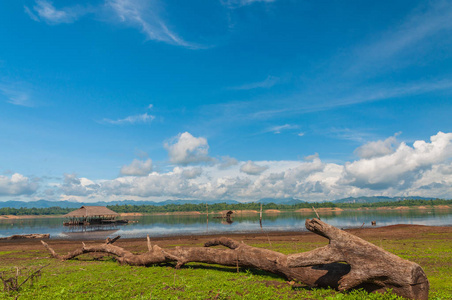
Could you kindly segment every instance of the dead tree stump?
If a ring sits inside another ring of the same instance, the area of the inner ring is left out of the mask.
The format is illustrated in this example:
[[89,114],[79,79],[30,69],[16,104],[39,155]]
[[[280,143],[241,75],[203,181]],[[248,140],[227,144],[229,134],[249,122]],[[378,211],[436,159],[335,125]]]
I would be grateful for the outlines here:
[[329,245],[307,252],[288,255],[288,267],[303,267],[328,264],[328,263],[343,262],[349,264],[351,268],[350,272],[342,277],[339,281],[338,289],[341,291],[360,287],[370,290],[381,291],[392,288],[395,293],[404,297],[412,299],[428,299],[429,283],[425,274],[421,267],[417,264],[401,258],[378,247],[358,237],[325,223],[318,219],[306,219],[306,229],[329,239]]
[[[297,281],[312,287],[331,287],[341,291],[357,288],[363,288],[368,291],[384,291],[390,288],[397,294],[404,297],[414,299],[428,299],[429,284],[425,274],[419,265],[400,258],[359,238],[327,224],[317,219],[309,220],[305,221],[307,229],[330,240],[330,245],[303,253],[287,255],[274,251],[250,246],[225,237],[215,238],[205,244],[205,247],[177,247],[173,249],[163,249],[156,245],[151,245],[151,240],[147,239],[148,252],[141,254],[134,254],[113,244],[119,237],[112,239],[108,239],[102,244],[88,246],[82,243],[82,247],[64,255],[59,255],[45,242],[41,241],[54,258],[65,260],[71,259],[86,253],[99,252],[112,254],[119,263],[138,266],[149,266],[162,263],[175,262],[178,269],[187,263],[195,262],[236,267],[250,267],[277,274],[291,280]],[[210,248],[218,245],[226,247],[226,249]]]

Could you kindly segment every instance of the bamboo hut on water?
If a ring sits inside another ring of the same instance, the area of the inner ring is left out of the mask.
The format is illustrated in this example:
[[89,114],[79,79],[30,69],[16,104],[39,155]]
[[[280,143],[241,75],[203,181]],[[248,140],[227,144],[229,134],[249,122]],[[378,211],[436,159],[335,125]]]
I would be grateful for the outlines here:
[[118,220],[119,214],[103,206],[82,206],[82,207],[63,216],[67,218],[67,221],[63,223],[65,226],[76,225],[88,225],[109,224],[124,223],[128,223],[128,220]]

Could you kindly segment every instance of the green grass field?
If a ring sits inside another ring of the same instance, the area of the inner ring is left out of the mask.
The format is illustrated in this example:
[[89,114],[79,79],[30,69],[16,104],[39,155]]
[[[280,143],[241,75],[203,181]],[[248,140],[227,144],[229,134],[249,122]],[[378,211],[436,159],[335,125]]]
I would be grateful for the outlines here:
[[[27,283],[17,292],[0,292],[0,299],[170,299],[403,299],[391,293],[382,294],[368,294],[362,291],[354,291],[342,294],[330,289],[312,289],[297,283],[289,282],[278,276],[257,270],[240,269],[238,273],[236,268],[192,263],[179,270],[175,270],[172,265],[148,267],[121,266],[108,256],[99,259],[89,255],[84,255],[74,260],[63,262],[49,258],[44,249],[39,248],[34,251],[8,251],[0,252],[1,268],[4,277],[15,272],[15,266],[22,268],[22,272],[48,264],[42,271],[41,277],[31,285]],[[424,233],[419,238],[375,239],[369,241],[391,252],[421,265],[427,274],[431,286],[430,299],[452,299],[452,244],[449,233]],[[287,254],[310,250],[323,245],[318,242],[302,242],[295,241],[288,243],[267,243],[261,242],[249,245],[268,248]]]

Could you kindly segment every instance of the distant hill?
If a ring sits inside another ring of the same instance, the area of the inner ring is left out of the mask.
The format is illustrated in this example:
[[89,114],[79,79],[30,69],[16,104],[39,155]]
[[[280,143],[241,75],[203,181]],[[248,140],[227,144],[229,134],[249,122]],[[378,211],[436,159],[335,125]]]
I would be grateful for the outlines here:
[[[120,201],[102,202],[95,202],[87,203],[81,202],[61,201],[57,201],[39,200],[37,201],[32,201],[28,202],[22,201],[12,201],[0,202],[0,208],[6,208],[4,207],[15,208],[47,208],[51,207],[72,208],[78,208],[84,205],[91,206],[123,205],[148,205],[161,206],[171,204],[177,205],[188,204],[201,204],[206,203],[206,201],[200,200],[166,200],[161,202],[147,201],[124,200]],[[212,201],[207,201],[208,204],[220,203],[235,204],[240,202],[233,200],[214,200]]]
[[278,199],[274,198],[264,198],[257,201],[255,202],[265,204],[273,203],[276,204],[293,205],[301,203],[307,203],[304,201],[291,198],[282,198]]
[[83,205],[79,203],[66,201],[53,201],[43,200],[39,200],[37,201],[26,202],[24,201],[12,201],[0,202],[0,208],[4,208],[6,207],[19,209],[22,208],[47,208],[51,207],[72,208],[78,208]]
[[433,200],[437,198],[429,198],[416,196],[402,197],[390,197],[378,196],[368,197],[362,196],[364,197],[350,197],[332,201],[334,203],[367,203],[388,202],[392,202],[406,200]]
[[[146,205],[161,206],[171,204],[175,205],[192,204],[202,204],[206,203],[211,204],[220,203],[235,204],[242,203],[235,200],[211,200],[207,201],[203,200],[167,200],[159,202],[151,201],[142,201],[128,200],[105,202],[84,203],[80,202],[39,200],[30,202],[18,201],[12,201],[0,202],[0,208],[6,207],[19,209],[20,208],[47,208],[51,207],[72,208],[78,208],[84,205],[98,206],[117,205]],[[428,198],[415,196],[411,197],[390,197],[376,196],[374,197],[350,197],[331,201],[334,203],[365,203],[388,202],[400,201],[408,199],[421,200],[432,200],[436,198]],[[271,203],[287,205],[293,205],[301,203],[306,203],[306,201],[299,200],[291,198],[264,198],[256,201],[258,203],[267,204]]]

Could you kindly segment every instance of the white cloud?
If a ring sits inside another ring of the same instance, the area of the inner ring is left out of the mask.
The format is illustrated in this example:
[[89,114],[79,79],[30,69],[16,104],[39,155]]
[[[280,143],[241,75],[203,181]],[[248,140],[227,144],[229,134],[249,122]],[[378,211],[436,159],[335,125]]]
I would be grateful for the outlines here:
[[[431,142],[417,141],[411,146],[402,143],[391,153],[384,154],[380,151],[373,152],[378,154],[343,164],[323,162],[317,154],[307,157],[302,161],[249,161],[231,165],[227,168],[222,168],[220,163],[203,165],[196,167],[176,166],[170,171],[161,173],[153,172],[144,176],[131,176],[121,177],[111,180],[99,180],[94,182],[85,178],[79,178],[74,175],[66,175],[64,183],[59,188],[64,192],[63,199],[82,197],[86,199],[119,200],[126,198],[138,200],[145,199],[163,200],[168,199],[233,199],[245,201],[271,197],[276,198],[292,197],[298,199],[313,201],[331,200],[353,196],[405,196],[416,195],[432,197],[451,198],[452,192],[452,133],[439,133],[431,137]],[[187,138],[194,146],[189,149],[196,149],[200,146],[207,146],[207,141],[196,138],[188,134],[181,134],[177,142]],[[183,161],[189,161],[186,156],[182,155]]]
[[173,171],[175,175],[176,174],[180,174],[183,178],[188,179],[193,179],[199,177],[203,173],[203,169],[199,167],[191,168],[187,168],[175,167]]
[[25,5],[25,12],[35,21],[43,20],[49,24],[71,23],[75,21],[80,17],[90,12],[90,9],[84,7],[78,6],[68,7],[60,9],[56,9],[51,1],[43,0],[36,0],[36,5],[33,7],[34,13]]
[[11,177],[0,175],[0,196],[8,196],[29,195],[35,193],[39,187],[37,182],[35,182],[24,176],[18,173],[13,173]]
[[228,169],[229,167],[237,165],[239,163],[237,159],[227,156],[223,156],[225,157],[222,157],[220,162],[219,163],[219,169]]
[[201,48],[200,46],[186,41],[181,38],[175,33],[170,30],[165,23],[159,16],[157,12],[160,8],[156,6],[157,1],[129,0],[107,0],[107,4],[115,13],[121,22],[133,27],[137,27],[145,34],[148,39],[164,42],[193,49]]
[[40,22],[39,18],[26,6],[24,6],[24,12],[33,20],[37,22]]
[[452,163],[445,163],[432,166],[432,168],[422,173],[422,176],[405,192],[407,195],[411,194],[415,194],[420,196],[431,197],[446,197],[443,195],[449,195],[449,199],[452,194]]
[[236,8],[244,6],[247,6],[256,3],[269,3],[277,1],[275,0],[220,0],[223,5],[228,7],[231,8]]
[[245,173],[249,175],[258,175],[265,171],[265,170],[269,168],[266,166],[260,166],[251,161],[247,161],[246,163],[241,166],[240,171]]
[[297,125],[283,124],[285,125],[274,126],[267,129],[267,132],[273,132],[275,134],[279,134],[283,131],[288,130],[298,129],[300,127]]
[[412,148],[404,143],[399,145],[395,152],[381,156],[363,159],[350,163],[345,164],[345,183],[362,188],[380,189],[395,188],[403,188],[411,185],[413,181],[417,180],[425,170],[429,170],[436,164],[441,163],[452,157],[452,133],[444,133],[440,132],[436,135],[431,137],[431,144],[424,141],[415,141]]
[[[418,95],[441,92],[450,92],[452,88],[452,82],[449,74],[419,78],[412,77],[409,82],[381,81],[381,78],[392,77],[397,69],[408,74],[412,68],[427,68],[432,62],[439,63],[450,53],[448,46],[451,41],[452,21],[452,1],[428,1],[422,3],[408,16],[394,24],[388,24],[389,32],[372,32],[368,39],[363,41],[358,45],[353,45],[345,51],[339,51],[325,65],[325,69],[320,68],[316,72],[316,76],[306,80],[306,88],[296,90],[290,95],[279,97],[277,101],[271,96],[240,102],[235,102],[226,107],[222,104],[207,106],[209,110],[216,110],[215,118],[222,116],[223,122],[234,122],[245,119],[269,119],[328,110],[340,107],[370,102],[401,98]],[[377,76],[378,80],[366,80]],[[382,82],[379,84],[369,84],[369,82]],[[418,63],[423,60],[423,64]]]
[[64,195],[79,196],[88,196],[99,191],[100,185],[95,183],[87,178],[80,178],[75,174],[64,174],[64,179],[63,184],[56,186],[61,190]]
[[30,94],[27,90],[19,88],[18,84],[0,84],[0,91],[3,95],[7,97],[7,102],[11,104],[21,106],[30,107],[34,106],[30,98]]
[[102,123],[106,123],[115,125],[132,124],[149,123],[156,118],[154,116],[147,113],[143,113],[145,114],[134,115],[126,117],[126,118],[114,120],[106,118],[102,120]]
[[130,165],[125,165],[121,167],[120,174],[124,176],[145,176],[149,174],[152,170],[152,160],[148,159],[144,161],[134,159]]
[[115,19],[120,21],[128,26],[135,27],[141,30],[147,39],[164,42],[170,44],[185,47],[191,49],[195,49],[206,48],[201,45],[185,41],[170,29],[165,21],[160,16],[159,11],[163,5],[160,5],[158,1],[132,0],[106,0],[104,5],[95,7],[78,5],[67,7],[57,9],[51,1],[45,0],[36,0],[35,4],[31,10],[28,6],[24,6],[25,13],[34,21],[44,21],[50,25],[54,25],[64,23],[73,23],[81,17],[87,14],[92,13],[113,14]]
[[188,132],[184,132],[173,139],[173,143],[165,143],[164,146],[168,151],[170,162],[172,163],[185,165],[193,163],[207,162],[213,160],[208,155],[209,146],[206,139],[202,137],[197,138],[193,136]]
[[401,98],[408,96],[420,95],[440,91],[452,90],[452,80],[446,79],[435,79],[437,80],[415,82],[411,82],[407,84],[398,84],[390,86],[373,86],[366,88],[356,88],[358,92],[348,96],[324,103],[303,108],[306,112],[313,111],[327,110],[332,108],[351,105],[360,103],[380,101],[388,99]]
[[319,155],[320,154],[316,153],[312,155],[309,155],[303,158],[307,161],[313,161],[317,159],[319,159]]
[[356,69],[365,70],[372,61],[379,60],[382,62],[386,61],[389,62],[389,58],[401,53],[406,50],[411,51],[410,47],[414,47],[424,41],[428,44],[429,41],[425,41],[427,39],[442,31],[448,31],[452,30],[452,4],[448,1],[431,1],[425,9],[418,9],[417,12],[406,18],[402,24],[383,35],[383,38],[361,48],[359,50],[357,54],[357,64],[352,68]]
[[280,79],[280,78],[274,76],[270,76],[270,74],[265,80],[258,82],[250,83],[234,87],[232,87],[229,89],[236,90],[249,90],[259,88],[270,88],[274,86],[275,84],[279,83]]
[[370,158],[382,156],[390,154],[396,150],[394,148],[397,144],[397,138],[396,140],[397,134],[388,138],[383,141],[382,140],[370,142],[356,149],[355,152],[360,158]]

